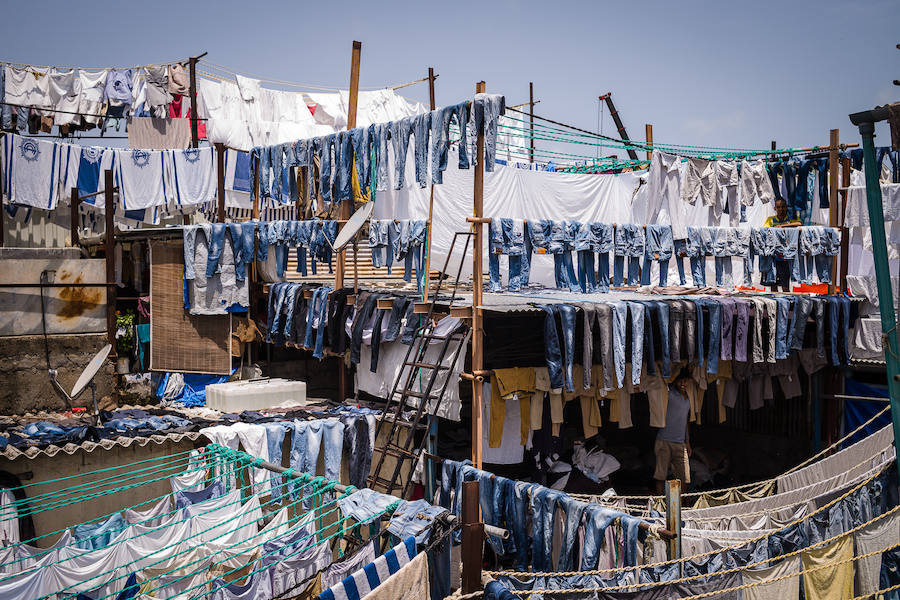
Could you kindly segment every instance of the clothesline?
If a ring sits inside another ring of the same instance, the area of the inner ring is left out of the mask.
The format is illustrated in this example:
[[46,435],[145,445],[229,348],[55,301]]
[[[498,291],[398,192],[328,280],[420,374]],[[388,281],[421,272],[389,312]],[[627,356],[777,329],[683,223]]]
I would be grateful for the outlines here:
[[79,70],[95,71],[108,69],[113,70],[138,69],[149,66],[176,64],[185,64],[189,62],[189,58],[184,58],[170,61],[158,62],[154,62],[138,65],[118,67],[86,67],[70,66],[48,65],[35,65],[27,63],[22,63],[5,60],[0,60],[0,64],[7,64],[18,67],[34,69],[50,69],[54,68],[68,70],[72,69]]
[[[763,487],[777,480],[778,478],[796,471],[813,462],[839,446],[870,425],[877,419],[889,410],[891,406],[885,406],[866,421],[827,447],[781,474],[768,479],[730,487],[711,490],[682,493],[681,498],[708,495],[717,495],[722,493],[756,487]],[[605,496],[601,499],[636,499],[653,500],[665,498],[660,495],[617,495]],[[588,499],[596,497],[592,495],[569,494],[580,499]]]
[[[313,547],[323,544],[336,537],[343,535],[346,529],[344,524],[348,518],[345,514],[336,523],[330,523],[298,539],[294,539],[293,532],[303,534],[299,529],[305,527],[314,520],[324,523],[325,517],[341,509],[336,506],[339,497],[315,507],[316,516],[295,516],[292,520],[299,522],[286,530],[263,530],[251,536],[243,538],[219,550],[219,552],[227,555],[210,563],[202,556],[188,563],[158,574],[141,582],[145,594],[202,573],[217,565],[222,564],[231,559],[226,553],[238,546],[242,553],[252,550],[271,540],[265,539],[268,533],[277,533],[274,539],[283,539],[288,537],[292,546],[330,530],[335,529],[333,533],[311,544],[307,544],[295,551],[281,556],[276,560],[258,568],[248,574],[241,574],[250,578],[256,573],[269,568]],[[231,469],[222,474],[228,480],[251,468],[256,468],[265,463],[246,454],[212,444],[208,446],[208,454],[214,458],[214,462],[198,467],[204,470],[216,467],[223,462],[230,465]],[[295,500],[280,508],[280,512],[292,510],[299,503],[305,503],[339,486],[320,477],[297,473],[290,469],[284,474],[286,479],[297,480],[303,484],[294,490]],[[85,582],[90,582],[136,563],[137,559],[125,565],[117,565],[112,569],[80,580],[41,598],[48,598],[57,593],[71,592],[66,597],[72,597],[83,590]],[[179,555],[184,555],[204,545],[239,531],[248,526],[239,522],[234,526],[229,526],[228,530],[210,539],[201,539],[198,544],[185,548],[179,548]],[[0,583],[9,579],[22,577],[36,572],[37,569],[87,555],[89,551],[46,565],[12,574],[0,579]],[[202,531],[195,532],[186,539],[192,539],[214,530],[220,529],[223,525],[240,518],[244,512],[240,512],[224,522],[218,522]],[[124,539],[113,539],[113,544],[117,544],[187,521],[183,518],[181,521],[171,522],[162,527],[151,528],[147,532]],[[242,486],[232,493],[240,492],[245,497],[256,485],[269,485],[270,479],[266,478],[258,482]],[[219,576],[218,580],[225,583],[216,584],[214,591],[232,583],[226,579],[244,566],[241,565]],[[396,502],[357,524],[365,524],[380,518],[384,514],[392,511],[397,506]],[[146,523],[163,519],[167,516],[179,513],[179,509],[162,514],[153,514],[147,519],[126,526]],[[185,540],[174,543],[141,556],[139,560],[144,560],[165,550],[173,548]],[[127,576],[132,569],[126,569],[124,573],[105,581],[100,585],[104,587]],[[273,551],[264,553],[256,559],[262,564],[262,559],[270,557],[272,554],[283,551],[283,547],[277,547]],[[296,491],[310,486],[315,490],[312,494],[305,494],[297,498]],[[140,570],[149,569],[170,559],[164,558],[149,565],[145,565]],[[217,506],[194,516],[200,516],[221,509],[222,505]],[[345,489],[341,497],[345,497],[356,490],[352,486]],[[183,574],[176,579],[163,582],[157,580],[179,574]],[[147,586],[152,580],[161,583],[148,591]],[[208,583],[204,581],[189,588],[189,592]],[[247,547],[247,541],[262,538],[259,542]],[[228,504],[242,504],[241,496]],[[105,532],[104,535],[114,535],[116,531],[120,531],[124,528]],[[260,509],[271,504],[274,499],[260,505]],[[100,598],[105,598],[119,593],[114,591]],[[195,569],[185,570],[198,563],[201,564]],[[51,548],[45,552],[51,552],[60,548]],[[2,567],[8,567],[11,563],[5,563]],[[135,506],[147,504],[151,500]],[[89,583],[89,587],[97,587]],[[79,589],[71,589],[81,585]]]
[[[681,564],[693,560],[749,545],[769,538],[807,520],[820,513],[830,508],[872,482],[884,471],[892,465],[894,461],[888,461],[867,477],[837,497],[833,499],[804,516],[800,517],[773,531],[756,537],[742,540],[736,544],[705,552],[664,561],[646,564],[603,569],[557,572],[534,572],[528,574],[535,576],[569,576],[611,573]],[[494,577],[506,575],[516,576],[524,574],[518,571],[504,570],[506,571],[484,571]],[[899,505],[866,523],[863,526],[895,513],[900,509]],[[846,535],[863,527],[859,526],[840,535]],[[672,582],[653,582],[645,585],[658,585]],[[712,575],[723,574],[722,571],[702,576],[707,577]],[[618,589],[626,589],[632,586],[622,586]],[[603,588],[609,591],[613,591],[617,588]]]

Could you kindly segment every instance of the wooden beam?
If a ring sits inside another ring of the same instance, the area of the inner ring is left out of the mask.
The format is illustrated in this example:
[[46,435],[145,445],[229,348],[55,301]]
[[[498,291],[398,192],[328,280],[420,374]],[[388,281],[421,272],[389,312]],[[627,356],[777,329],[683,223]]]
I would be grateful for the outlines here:
[[[665,481],[666,529],[676,535],[673,538],[668,540],[667,545],[668,560],[676,560],[680,558],[682,554],[681,539],[681,481],[677,479]],[[682,564],[679,562],[679,569],[682,570]],[[690,465],[685,465],[687,469]]]
[[[479,307],[483,304],[483,224],[474,224],[473,275],[472,364],[473,373],[483,369],[483,348],[484,344],[483,313]],[[480,469],[482,465],[483,389],[482,383],[473,380],[472,432],[471,430],[472,460],[474,466]],[[473,206],[473,218],[483,218],[484,168],[484,128],[477,130],[476,151],[476,165],[474,175]],[[476,83],[476,94],[485,92],[485,81]]]
[[[426,248],[425,273],[422,297],[424,301],[428,300],[430,284],[430,276],[432,245],[432,229],[434,198],[434,185],[432,181],[430,186],[429,209],[426,227]],[[430,110],[436,110],[435,89],[435,76],[433,67],[429,67],[428,74]]]
[[535,148],[534,133],[534,108],[535,104],[533,92],[533,82],[529,82],[529,113],[530,139],[529,162],[533,163],[534,161]]
[[70,193],[70,245],[74,247],[79,247],[79,217],[78,219],[79,206],[81,201],[78,187],[72,187]]
[[199,147],[198,121],[197,112],[197,97],[196,74],[196,66],[199,59],[207,54],[205,52],[197,57],[193,57],[189,58],[189,95],[191,106],[190,129],[191,127],[191,147],[195,148]]
[[[850,235],[849,228],[846,227],[846,218],[847,200],[849,192],[846,189],[841,192],[842,201],[841,214],[841,242],[840,257],[841,261],[840,270],[840,284],[842,292],[847,290],[847,278],[849,266],[849,239]],[[842,167],[841,172],[841,187],[845,188],[850,185],[850,178],[851,166],[849,157],[841,160]]]
[[226,222],[225,180],[225,148],[223,143],[215,143],[215,147],[217,158],[217,222],[222,223]]
[[461,585],[463,594],[470,594],[481,589],[484,531],[484,527],[479,518],[479,481],[467,481],[462,483],[462,509],[461,554],[462,562]]
[[652,156],[653,134],[653,129],[652,124],[645,124],[645,135],[647,150],[646,156],[647,160],[651,160]]
[[[105,198],[105,240],[106,282],[110,283],[115,281],[115,246],[114,223],[115,207],[113,170],[104,170]],[[107,285],[107,332],[108,342],[113,348],[112,355],[116,355],[115,344],[116,320],[116,285]]]
[[[347,118],[347,131],[353,129],[356,125],[361,47],[361,42],[353,40],[352,47],[350,81],[349,98]],[[346,246],[338,252],[335,271],[335,289],[341,289],[344,285],[346,261]],[[348,220],[352,214],[353,200],[341,201],[340,208],[341,219]]]
[[[0,247],[4,247],[5,233],[5,214],[4,205],[2,184],[0,184]],[[3,181],[2,172],[2,161],[0,161],[0,181]],[[2,140],[4,133],[0,132],[0,140]],[[4,190],[8,193],[9,193],[9,190]]]
[[[840,165],[839,152],[839,129],[830,130],[829,151],[829,227],[839,227],[838,216],[838,194]],[[835,294],[835,277],[834,275],[838,273],[839,257],[835,256],[832,260],[832,283],[828,285],[828,294]]]

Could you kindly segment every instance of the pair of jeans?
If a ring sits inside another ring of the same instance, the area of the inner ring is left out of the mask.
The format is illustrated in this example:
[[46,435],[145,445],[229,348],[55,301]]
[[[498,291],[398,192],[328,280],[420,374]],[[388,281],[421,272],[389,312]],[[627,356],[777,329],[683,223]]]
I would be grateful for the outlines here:
[[[361,193],[364,194],[368,193],[371,176],[371,164],[370,160],[371,156],[372,141],[371,136],[371,127],[358,127],[347,132],[353,152],[352,158],[355,164]],[[352,175],[349,179],[352,181]]]
[[529,537],[525,529],[528,516],[529,499],[532,493],[539,488],[537,484],[506,479],[498,477],[498,485],[505,487],[504,491],[506,524],[511,533],[512,549],[515,553],[515,570],[524,571],[528,569],[528,557]]
[[584,514],[585,526],[580,570],[595,570],[598,566],[599,555],[605,540],[605,532],[614,520],[622,516],[621,512],[595,504],[590,504]]
[[[225,233],[227,229],[227,224],[221,223],[213,223],[207,233],[208,249],[208,253],[206,269],[206,277],[210,278],[214,276],[217,270],[219,261],[222,254],[225,242]],[[203,230],[206,231],[206,226]]]
[[612,335],[613,359],[618,387],[622,387],[625,385],[626,361],[626,328],[628,309],[628,304],[625,302],[613,302],[609,304],[612,308]]
[[[499,121],[499,117],[505,113],[505,99],[504,95],[479,93],[475,95],[472,105],[472,109],[474,117],[475,132],[484,131],[484,152],[485,170],[491,173],[494,169],[496,150],[496,143]],[[473,154],[473,165],[482,158]]]
[[[282,465],[283,443],[288,427],[286,423],[277,422],[261,423],[266,431],[266,443],[268,455],[268,461],[277,465]],[[272,492],[272,500],[278,504],[283,493],[283,479],[281,475],[273,474],[270,478],[270,484]]]
[[[232,233],[232,241],[234,249],[235,261],[235,276],[238,281],[246,281],[247,265],[253,262],[255,251],[255,235],[257,222],[249,221],[242,223],[230,225]],[[236,238],[234,233],[236,230],[239,232]]]
[[[707,372],[713,374],[717,374],[718,370],[718,364],[720,353],[721,337],[719,333],[722,328],[722,306],[718,301],[710,299],[701,299],[696,302],[707,308],[709,315],[709,344],[707,349],[706,347]],[[698,318],[698,330],[703,331],[699,328],[700,323]],[[698,333],[698,337],[702,336],[702,333]]]
[[371,294],[366,297],[357,299],[357,311],[354,315],[351,331],[350,358],[352,364],[359,364],[363,332],[374,319],[377,304],[377,300],[386,296],[386,294]]
[[790,320],[789,317],[792,301],[790,298],[782,297],[774,297],[777,304],[776,320],[775,353],[776,360],[787,359],[789,352],[789,347],[790,341],[788,335],[789,324]]
[[379,268],[387,266],[389,275],[393,260],[394,254],[391,241],[391,237],[392,231],[399,229],[392,219],[379,219],[375,220],[371,220],[369,226],[369,244],[372,254],[372,267]]
[[315,345],[312,357],[320,359],[324,356],[324,345],[327,334],[328,306],[328,297],[332,290],[330,287],[323,287],[316,291],[319,292],[318,302],[315,306],[315,314],[318,321],[318,325],[316,329]]
[[789,339],[789,350],[802,350],[807,323],[813,307],[813,301],[807,297],[798,296],[795,300],[794,305],[794,309],[791,316]]
[[[840,296],[825,296],[828,308],[828,315],[831,349],[831,365],[838,365],[843,364],[846,365],[849,361],[849,338],[850,302],[848,298]],[[843,351],[839,353],[838,348],[839,342],[843,342]]]
[[685,269],[684,264],[684,257],[687,256],[687,243],[685,239],[678,239],[673,241],[673,254],[678,272],[679,276],[679,285],[683,286],[686,285]]
[[371,143],[375,150],[373,159],[376,163],[370,166],[370,170],[375,171],[376,187],[377,190],[386,190],[388,179],[388,147],[390,135],[390,122],[370,125],[370,134]]
[[391,516],[387,530],[393,535],[402,540],[408,537],[414,537],[417,544],[427,544],[431,530],[431,526],[437,518],[448,512],[446,508],[435,506],[423,499],[411,501],[401,501]]
[[278,282],[271,286],[269,292],[267,318],[267,322],[266,343],[278,343],[278,337],[281,332],[282,309],[287,289],[295,284],[283,282]]
[[747,354],[750,316],[751,303],[743,299],[735,299],[735,310],[736,324],[734,332],[734,360],[742,362],[747,362],[748,358]]
[[431,143],[432,149],[431,160],[432,184],[442,184],[442,173],[448,167],[449,129],[454,117],[459,128],[460,136],[458,147],[459,158],[457,166],[461,169],[469,169],[469,162],[467,152],[467,124],[469,120],[469,110],[467,102],[462,102],[456,105],[450,106],[433,112],[431,122]]
[[[592,293],[595,291],[599,291],[594,261],[594,253],[590,250],[577,250],[578,280],[582,293]],[[608,261],[607,264],[607,276],[606,291],[608,291]]]
[[202,231],[198,225],[191,225],[183,227],[183,243],[184,265],[184,280],[192,280],[196,278],[195,263],[196,237],[198,231]]
[[307,312],[306,328],[303,346],[307,348],[313,348],[316,344],[316,336],[318,329],[316,326],[316,321],[320,314],[327,314],[327,296],[331,289],[323,286],[313,291],[313,295],[309,302],[309,306]]
[[735,335],[734,322],[736,303],[734,299],[728,298],[720,298],[719,302],[721,306],[721,345],[720,358],[727,361],[733,359],[735,342]]
[[553,253],[554,263],[554,274],[556,287],[563,289],[567,288],[572,292],[578,292],[580,288],[575,270],[571,252],[569,251],[563,251],[558,253]]
[[717,256],[714,258],[715,266],[716,287],[734,287],[734,282],[732,276],[732,269],[733,265],[731,256]]
[[359,415],[345,415],[340,418],[344,425],[344,443],[349,453],[348,457],[349,483],[359,488],[365,488],[371,464],[372,453],[370,449],[370,437],[369,428],[366,417]]
[[324,203],[331,203],[333,200],[332,191],[333,187],[332,176],[332,171],[336,166],[334,163],[334,157],[340,153],[340,146],[337,138],[337,134],[332,134],[319,137],[314,139],[315,149],[319,158],[319,193]]
[[545,360],[550,381],[550,385],[553,390],[561,390],[564,384],[563,377],[563,362],[556,322],[556,316],[559,305],[554,304],[552,305],[539,305],[545,312],[544,332],[545,354]]
[[429,112],[421,115],[404,117],[395,121],[390,124],[390,133],[393,146],[395,161],[395,189],[402,189],[405,184],[405,167],[410,135],[414,136],[414,154],[416,178],[421,187],[425,187],[427,169],[425,163],[427,152],[430,125]]
[[552,571],[552,543],[555,526],[555,514],[558,502],[567,496],[563,492],[542,487],[533,491],[531,499],[532,519],[532,567],[535,572]]
[[303,294],[303,288],[296,284],[288,284],[284,297],[284,315],[283,324],[280,331],[275,332],[280,335],[281,346],[285,341],[296,342],[296,329],[294,319],[296,313],[297,303],[297,293],[299,290],[301,299]]
[[656,321],[658,329],[658,339],[661,352],[661,373],[662,377],[667,378],[671,376],[670,338],[669,332],[670,314],[668,302],[658,300],[649,302],[656,314]]
[[671,225],[647,225],[645,233],[644,261],[641,279],[641,285],[649,285],[651,274],[651,261],[657,261],[659,265],[659,286],[667,286],[668,265],[675,249]]
[[614,246],[615,250],[613,286],[623,286],[625,256],[628,257],[628,285],[638,285],[640,281],[640,257],[644,255],[644,232],[640,225],[624,224],[616,228],[614,236]]
[[310,421],[303,421],[295,420],[293,424],[293,435],[291,451],[291,468],[315,476],[320,450],[324,449],[324,477],[331,481],[339,481],[340,477],[341,458],[343,449],[344,424],[335,419],[321,419]]

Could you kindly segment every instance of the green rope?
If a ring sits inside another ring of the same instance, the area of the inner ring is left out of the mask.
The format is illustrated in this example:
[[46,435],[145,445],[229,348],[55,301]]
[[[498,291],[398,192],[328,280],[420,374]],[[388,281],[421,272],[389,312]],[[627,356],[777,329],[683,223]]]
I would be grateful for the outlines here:
[[186,451],[175,454],[159,456],[153,458],[117,466],[105,468],[83,473],[36,482],[6,489],[11,491],[20,490],[40,485],[45,485],[75,478],[85,477],[91,475],[122,469],[136,465],[163,460],[179,456],[191,454],[189,453],[193,451]]
[[[188,563],[158,574],[151,578],[144,581],[143,584],[176,572],[180,571],[197,563],[204,563],[207,557],[200,557]],[[161,586],[158,586],[149,590],[142,590],[142,593],[148,595],[152,592],[177,582],[198,573],[203,570],[203,566],[195,571],[188,572],[180,577]],[[232,529],[231,529],[209,540],[205,540],[200,543],[190,548],[193,549],[208,543],[212,541],[239,530],[247,526],[245,525]],[[257,537],[263,534],[265,532],[261,530],[256,534],[245,539],[234,543],[220,550],[221,552],[225,552],[230,549],[242,544],[246,541]],[[335,482],[329,482],[325,487],[312,494],[312,498],[318,496],[334,487]],[[124,565],[119,565],[115,568],[91,578],[94,579],[103,575],[110,573],[134,563],[136,561],[133,561]],[[289,505],[282,508],[288,508],[311,497],[309,496],[305,496],[296,500]],[[102,600],[118,594],[118,592],[111,592],[96,599],[97,600]],[[169,559],[162,559],[144,567],[145,570]],[[78,584],[73,584],[65,588],[54,593],[56,594],[60,594]],[[297,525],[285,532],[281,537],[297,529],[297,527],[303,525]],[[125,573],[114,578],[109,581],[115,581],[127,576]],[[161,550],[168,548],[181,543],[185,540],[181,540],[175,544],[171,544]],[[203,531],[208,531],[220,527],[218,524]],[[242,515],[235,515],[235,516],[225,521],[226,522],[233,520],[241,516]],[[186,540],[190,539],[204,532],[199,532],[190,536]],[[337,504],[337,498],[327,503],[328,504]],[[265,543],[265,541],[258,544],[254,544],[251,548],[257,547]],[[270,501],[264,504],[261,504],[260,508],[272,503],[271,499]],[[53,594],[42,597],[40,600],[44,598],[51,598]],[[229,558],[227,558],[212,564],[218,564]],[[338,509],[334,509],[325,514],[329,514]],[[184,591],[189,591],[198,586],[195,586]],[[242,566],[234,570],[237,570],[244,568]],[[74,597],[71,594],[65,597]],[[111,582],[107,582],[103,585],[107,585]],[[150,554],[155,554],[158,550]],[[206,585],[205,581],[204,583],[200,585]]]
[[[149,530],[143,533],[119,540],[115,540],[113,543],[121,543],[130,540],[136,539],[157,531],[171,527],[188,521],[191,517],[186,517],[178,521],[171,523],[167,523],[158,527]],[[84,552],[77,555],[64,558],[48,565],[40,565],[19,573],[12,574],[2,578],[0,578],[0,582],[2,582],[13,577],[16,577],[25,573],[32,572],[43,566],[49,566],[62,563],[72,559],[80,557],[93,551],[94,550],[87,550]],[[211,530],[221,527],[221,525],[240,517],[240,514],[226,520],[222,523],[218,523],[201,531],[195,533],[187,538],[185,539],[190,539]],[[197,514],[196,516],[201,516],[228,506],[232,506],[236,504],[244,504],[239,500],[212,508]],[[170,544],[151,553],[151,555],[170,548],[184,541],[184,539],[174,544]],[[213,539],[217,539],[222,536],[237,530],[242,527],[237,527],[237,528],[229,530]],[[160,516],[172,515],[171,514],[182,512],[182,509],[177,509]],[[115,569],[100,574],[90,579],[93,579],[114,571]],[[159,518],[159,516],[140,522],[142,523]],[[273,502],[273,500],[271,500],[265,504],[261,504],[260,508]],[[259,482],[259,486],[268,482],[268,479],[264,482]],[[118,529],[117,531],[121,531],[127,527]],[[55,549],[49,549],[45,553],[53,550]],[[75,545],[73,544],[75,543],[67,545],[68,546]],[[6,563],[10,564],[14,563]]]
[[[17,512],[18,505],[39,505],[42,501],[64,496],[84,489],[97,487],[113,481],[117,482],[122,481],[121,476],[119,475],[88,482],[59,490],[38,495],[28,498],[17,500],[4,506],[0,511],[0,515],[6,514],[8,505],[14,507],[15,511],[8,512]],[[128,475],[131,476],[147,471],[151,473],[161,472],[184,466],[190,464],[190,459],[187,461],[182,457],[165,464],[136,470]]]
[[[181,512],[180,508],[163,514],[146,519],[137,523],[129,524],[124,527],[111,530],[107,533],[119,532],[131,525],[138,525],[173,514]],[[57,548],[49,548],[25,558],[20,558],[7,563],[3,563],[0,567],[5,567],[23,561],[39,557],[59,549]],[[21,541],[14,544],[10,544],[6,547],[13,547],[28,544],[42,538],[65,532],[68,527],[26,540]],[[175,492],[173,491],[140,503],[131,507],[133,509],[146,504],[157,502],[169,496],[174,496]],[[115,511],[88,521],[81,523],[86,524],[103,521],[122,511]],[[81,542],[91,540],[106,534],[100,534],[80,540],[76,540],[60,548],[68,547],[76,545]]]

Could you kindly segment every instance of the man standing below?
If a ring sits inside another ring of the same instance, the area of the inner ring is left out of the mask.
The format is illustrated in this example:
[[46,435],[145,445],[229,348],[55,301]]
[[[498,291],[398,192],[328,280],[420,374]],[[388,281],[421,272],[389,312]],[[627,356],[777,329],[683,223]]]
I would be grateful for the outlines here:
[[[765,227],[787,228],[792,227],[797,227],[801,225],[800,219],[790,218],[787,203],[784,198],[777,198],[775,201],[775,208],[776,214],[767,218],[764,224]],[[790,291],[790,285],[791,267],[787,260],[783,258],[776,257],[775,262],[776,278],[774,283],[769,285],[773,291],[778,291],[779,285],[784,292]]]
[[683,368],[669,388],[665,427],[659,430],[655,443],[656,466],[654,476],[657,494],[661,496],[670,466],[675,477],[686,483],[688,481],[689,457],[691,452],[688,423],[690,412],[690,405],[687,393],[687,387],[691,378],[690,373]]

